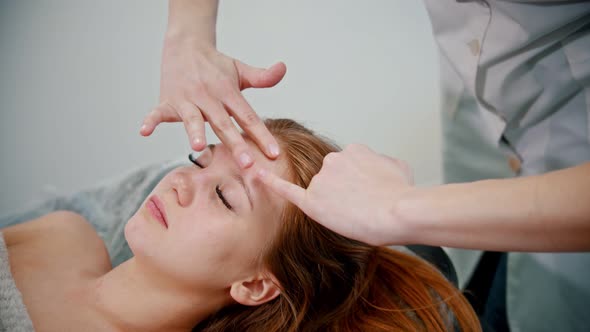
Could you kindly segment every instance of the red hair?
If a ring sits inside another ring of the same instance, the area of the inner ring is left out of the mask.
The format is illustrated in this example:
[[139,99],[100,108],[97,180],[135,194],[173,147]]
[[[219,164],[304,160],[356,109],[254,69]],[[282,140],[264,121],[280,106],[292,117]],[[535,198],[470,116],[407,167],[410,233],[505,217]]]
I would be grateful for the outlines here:
[[[206,332],[229,331],[251,332],[374,331],[446,331],[458,328],[462,331],[482,331],[476,315],[464,296],[434,267],[420,258],[384,247],[376,247],[344,237],[331,231],[312,220],[290,203],[282,213],[282,225],[274,241],[263,255],[262,262],[280,284],[281,295],[273,300],[259,306],[251,307],[235,304],[224,308],[199,324],[194,330]],[[284,119],[271,119],[264,122],[279,141],[283,152],[288,158],[290,181],[306,188],[313,176],[319,172],[323,159],[328,153],[338,151],[338,147],[292,120]]]

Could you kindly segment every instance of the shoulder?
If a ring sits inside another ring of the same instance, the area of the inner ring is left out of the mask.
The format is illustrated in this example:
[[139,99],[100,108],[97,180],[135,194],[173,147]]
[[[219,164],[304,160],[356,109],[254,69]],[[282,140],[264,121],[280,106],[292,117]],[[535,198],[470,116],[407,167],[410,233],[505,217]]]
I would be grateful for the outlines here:
[[65,259],[64,255],[77,261],[86,260],[93,262],[102,268],[110,267],[110,262],[105,245],[92,226],[82,215],[69,211],[55,211],[33,220],[6,228],[2,230],[6,244],[10,248],[14,249],[18,247],[22,250],[39,250],[44,256],[48,255]]
[[38,218],[34,219],[15,225],[2,229],[7,246],[17,245],[26,242],[47,238],[49,234],[59,233],[64,235],[73,234],[88,233],[92,227],[82,215],[69,211],[56,211],[44,215]]

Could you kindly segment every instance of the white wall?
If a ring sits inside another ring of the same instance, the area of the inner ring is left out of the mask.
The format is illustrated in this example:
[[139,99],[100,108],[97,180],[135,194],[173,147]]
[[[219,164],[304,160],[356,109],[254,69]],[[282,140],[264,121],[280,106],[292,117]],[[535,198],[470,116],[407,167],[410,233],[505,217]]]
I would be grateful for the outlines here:
[[[60,193],[78,190],[141,165],[181,157],[190,151],[182,124],[164,125],[156,130],[155,136],[144,138],[138,134],[141,119],[158,100],[160,55],[167,14],[167,1],[0,0],[0,185],[1,189],[0,214],[23,207],[40,197],[43,187],[52,186]],[[440,183],[440,139],[437,55],[423,3],[416,0],[375,0],[371,1],[317,0],[282,1],[272,0],[227,0],[220,3],[218,25],[218,48],[250,65],[267,66],[280,59],[288,65],[287,75],[279,86],[268,90],[248,91],[244,94],[262,117],[292,117],[345,145],[354,142],[366,143],[379,152],[405,159],[414,167],[418,184]],[[208,139],[218,141],[209,131]]]

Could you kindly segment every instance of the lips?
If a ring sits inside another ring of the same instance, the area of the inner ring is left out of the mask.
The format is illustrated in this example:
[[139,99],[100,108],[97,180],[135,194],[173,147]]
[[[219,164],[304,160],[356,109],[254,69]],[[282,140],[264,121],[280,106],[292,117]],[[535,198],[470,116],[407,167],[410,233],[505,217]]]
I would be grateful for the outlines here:
[[160,200],[156,195],[154,195],[150,197],[146,203],[146,207],[152,216],[158,221],[166,228],[168,228],[168,222],[167,224],[165,209],[163,204]]

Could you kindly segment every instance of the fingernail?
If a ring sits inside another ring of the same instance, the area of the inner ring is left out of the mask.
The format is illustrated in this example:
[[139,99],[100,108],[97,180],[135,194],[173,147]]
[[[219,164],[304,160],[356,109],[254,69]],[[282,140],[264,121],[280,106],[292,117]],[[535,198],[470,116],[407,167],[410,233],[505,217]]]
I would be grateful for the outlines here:
[[279,149],[278,145],[273,143],[274,144],[269,144],[268,148],[270,153],[273,157],[277,157],[279,154]]
[[267,171],[264,169],[259,169],[257,173],[260,178],[264,178],[267,174]]
[[245,168],[245,167],[249,166],[252,162],[252,158],[246,153],[242,153],[239,158],[241,167]]
[[144,123],[141,127],[140,131],[145,131],[147,129],[147,125],[145,124]]
[[202,140],[201,139],[197,137],[198,138],[194,138],[193,141],[193,147],[200,147],[200,146],[202,142]]

